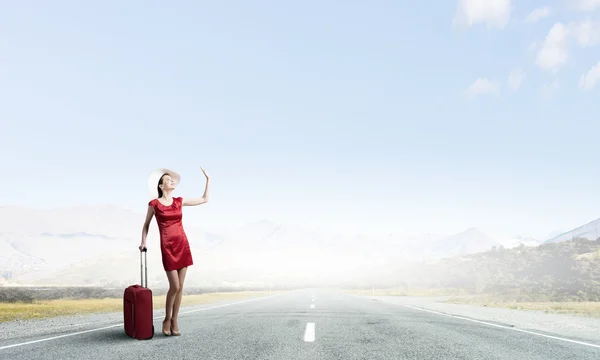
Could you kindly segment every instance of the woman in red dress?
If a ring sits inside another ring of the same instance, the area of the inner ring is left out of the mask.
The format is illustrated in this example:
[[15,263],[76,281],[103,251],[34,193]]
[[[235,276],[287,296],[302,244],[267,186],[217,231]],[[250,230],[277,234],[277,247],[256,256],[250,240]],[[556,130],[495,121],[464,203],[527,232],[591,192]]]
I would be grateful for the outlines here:
[[192,198],[172,197],[172,193],[180,180],[180,175],[167,169],[159,169],[157,175],[150,178],[150,185],[156,193],[148,204],[148,209],[142,232],[142,240],[139,248],[141,252],[146,246],[147,235],[152,217],[156,217],[160,236],[160,245],[163,266],[169,282],[169,288],[166,298],[165,318],[163,322],[162,333],[167,336],[180,334],[177,321],[182,299],[183,288],[187,267],[193,265],[193,260],[188,240],[182,225],[182,206],[195,206],[208,202],[209,178],[203,168],[202,171],[206,178],[206,184],[203,196],[199,198]]

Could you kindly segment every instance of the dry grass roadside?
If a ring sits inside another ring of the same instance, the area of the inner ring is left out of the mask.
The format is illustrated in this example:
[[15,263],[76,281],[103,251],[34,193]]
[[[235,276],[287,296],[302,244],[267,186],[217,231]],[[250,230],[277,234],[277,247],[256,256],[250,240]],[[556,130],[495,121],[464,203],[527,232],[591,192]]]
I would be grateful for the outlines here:
[[[455,304],[461,304],[485,307],[506,308],[510,309],[532,311],[542,311],[548,313],[573,315],[587,317],[600,318],[600,302],[584,301],[559,302],[545,301],[518,301],[511,299],[500,299],[489,296],[470,296],[460,290],[451,290],[439,289],[406,291],[402,289],[390,289],[375,289],[374,296],[397,296],[420,297],[449,297],[443,302]],[[354,295],[369,296],[373,296],[373,290],[363,289],[344,289],[343,291]]]
[[[120,312],[123,308],[122,298],[106,298],[102,299],[75,299],[39,300],[32,303],[0,303],[0,322],[5,322],[17,320],[37,319],[64,316],[109,312]],[[182,306],[195,305],[228,300],[241,300],[269,295],[269,291],[243,291],[239,292],[210,293],[194,295],[184,295],[182,303]],[[162,309],[165,305],[165,296],[153,296],[153,305],[155,309]],[[272,294],[280,293],[283,291],[273,291]]]
[[600,318],[600,302],[588,302],[590,301],[572,302],[520,302],[508,300],[504,300],[500,301],[486,298],[452,298],[446,301],[448,303],[501,308],[506,308],[518,310],[524,310],[541,311],[554,314],[564,314],[582,316],[587,317]]
[[365,289],[342,289],[342,291],[351,294],[365,296],[406,296],[417,297],[440,296],[458,296],[463,295],[466,293],[460,290],[428,289],[418,290],[413,290],[407,291],[403,289],[391,288],[386,289],[374,289],[374,294],[372,288],[371,290]]

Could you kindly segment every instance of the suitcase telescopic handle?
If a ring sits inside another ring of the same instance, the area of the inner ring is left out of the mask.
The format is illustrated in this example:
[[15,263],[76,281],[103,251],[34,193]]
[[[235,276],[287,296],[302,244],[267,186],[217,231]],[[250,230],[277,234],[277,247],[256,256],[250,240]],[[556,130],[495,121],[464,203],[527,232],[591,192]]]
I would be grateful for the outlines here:
[[[145,246],[140,253],[140,265],[141,285],[143,287],[148,287],[147,265],[147,249]],[[142,261],[142,253],[144,253],[144,261]]]

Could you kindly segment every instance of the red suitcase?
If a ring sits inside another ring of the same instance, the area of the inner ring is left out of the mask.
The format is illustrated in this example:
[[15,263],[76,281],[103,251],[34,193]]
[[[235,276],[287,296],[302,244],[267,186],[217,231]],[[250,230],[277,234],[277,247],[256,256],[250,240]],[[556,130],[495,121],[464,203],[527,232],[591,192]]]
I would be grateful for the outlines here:
[[[150,339],[154,336],[153,313],[153,303],[152,292],[147,286],[147,250],[145,247],[140,253],[140,261],[141,285],[131,285],[125,289],[123,298],[124,324],[125,333],[132,338],[140,340]],[[142,252],[144,253],[144,265],[142,268]],[[145,269],[145,278],[143,271]]]

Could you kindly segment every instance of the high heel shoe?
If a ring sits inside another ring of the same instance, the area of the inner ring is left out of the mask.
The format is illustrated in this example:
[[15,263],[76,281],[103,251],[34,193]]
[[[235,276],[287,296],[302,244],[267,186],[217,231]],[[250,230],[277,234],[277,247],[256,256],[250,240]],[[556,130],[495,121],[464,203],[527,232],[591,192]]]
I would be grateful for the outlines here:
[[171,334],[174,336],[179,336],[182,334],[178,331],[174,331],[173,328],[173,322],[171,322],[171,326],[170,331],[171,329]]
[[168,332],[164,330],[164,327],[165,321],[163,321],[163,327],[162,331],[163,335],[167,336],[171,336],[172,335],[171,331]]

